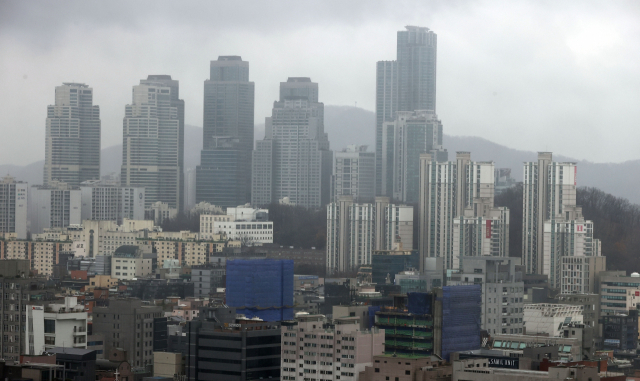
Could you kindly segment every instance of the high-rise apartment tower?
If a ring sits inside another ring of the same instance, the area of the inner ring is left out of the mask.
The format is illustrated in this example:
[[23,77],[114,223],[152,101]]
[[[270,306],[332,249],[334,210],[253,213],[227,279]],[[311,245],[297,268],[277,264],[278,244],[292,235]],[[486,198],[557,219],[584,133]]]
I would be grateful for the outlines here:
[[57,86],[55,92],[55,105],[49,105],[47,109],[45,151],[45,161],[43,177],[43,185],[47,186],[53,180],[64,182],[72,186],[78,186],[82,181],[100,179],[100,150],[101,124],[99,114],[99,106],[93,104],[93,89],[83,83],[65,83],[61,86]]
[[179,99],[179,83],[168,75],[151,75],[145,80],[141,80],[139,85],[133,87],[133,104],[126,105],[123,123],[123,159],[121,171],[121,186],[126,187],[145,187],[145,208],[158,201],[165,202],[172,208],[182,209],[184,184],[184,101]]
[[544,224],[548,219],[553,224],[556,218],[570,217],[566,215],[567,207],[576,206],[576,178],[577,168],[575,163],[560,163],[552,161],[552,152],[539,152],[537,162],[528,162],[524,164],[523,193],[523,228],[522,249],[523,263],[527,274],[543,274],[545,266],[543,253],[544,249]]
[[[390,185],[384,186],[388,179],[383,176],[383,122],[395,121],[397,111],[429,111],[435,114],[436,108],[436,73],[437,51],[437,35],[426,27],[406,26],[404,31],[397,31],[397,56],[395,61],[378,61],[376,68],[376,190],[377,195],[392,196],[392,190]],[[442,160],[446,160],[445,156]]]
[[257,142],[253,156],[252,187],[252,205],[257,206],[266,205],[287,197],[291,203],[308,208],[317,208],[328,203],[330,196],[330,179],[332,171],[332,156],[327,135],[324,131],[324,105],[318,101],[318,84],[305,77],[291,77],[285,82],[280,82],[280,99],[274,103],[271,117],[265,119],[265,139]]

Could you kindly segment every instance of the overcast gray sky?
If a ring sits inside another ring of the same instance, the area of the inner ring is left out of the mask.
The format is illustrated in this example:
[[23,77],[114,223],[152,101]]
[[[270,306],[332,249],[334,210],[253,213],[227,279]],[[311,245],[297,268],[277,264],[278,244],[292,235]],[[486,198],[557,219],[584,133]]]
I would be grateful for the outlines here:
[[406,25],[427,26],[438,34],[437,112],[447,134],[480,136],[516,149],[553,151],[566,156],[598,162],[618,162],[640,158],[640,2],[634,1],[343,1],[87,1],[0,1],[0,164],[24,164],[44,158],[45,107],[54,102],[54,87],[68,81],[84,82],[94,88],[94,101],[101,109],[103,147],[121,143],[124,105],[131,102],[131,87],[150,74],[169,74],[180,81],[181,98],[186,102],[186,124],[202,126],[203,82],[209,75],[209,61],[221,55],[239,55],[250,62],[250,77],[256,84],[256,123],[262,123],[278,94],[278,83],[290,76],[308,76],[320,84],[320,100],[329,105],[353,105],[374,111],[375,61],[395,59],[395,33]]

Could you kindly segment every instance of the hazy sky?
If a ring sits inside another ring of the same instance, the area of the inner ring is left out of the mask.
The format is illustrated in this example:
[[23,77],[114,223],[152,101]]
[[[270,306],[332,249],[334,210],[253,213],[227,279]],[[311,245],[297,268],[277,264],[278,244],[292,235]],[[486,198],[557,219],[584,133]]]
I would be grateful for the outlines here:
[[203,82],[209,75],[209,62],[221,55],[239,55],[250,62],[250,79],[256,83],[256,123],[263,123],[278,95],[278,84],[289,76],[309,76],[320,85],[320,100],[329,105],[353,105],[374,111],[375,61],[395,59],[396,31],[407,25],[427,26],[438,34],[437,112],[448,135],[476,135],[516,149],[553,151],[566,156],[600,162],[616,162],[640,158],[640,1],[387,1],[104,1],[96,2],[0,1],[0,164],[26,164],[44,157],[46,105],[54,103],[54,87],[66,81],[84,82],[94,88],[94,101],[101,109],[103,147],[121,143],[124,105],[131,102],[131,87],[150,74],[169,74],[180,81],[181,98],[186,102],[186,124],[202,126]]

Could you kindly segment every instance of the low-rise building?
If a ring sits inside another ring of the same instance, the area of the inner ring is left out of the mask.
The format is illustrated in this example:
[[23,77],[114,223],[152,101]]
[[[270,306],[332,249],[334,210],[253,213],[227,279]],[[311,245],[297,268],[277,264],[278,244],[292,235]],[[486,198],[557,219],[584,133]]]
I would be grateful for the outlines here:
[[[163,314],[161,307],[146,305],[140,299],[111,299],[108,306],[96,306],[93,310],[93,334],[104,334],[104,351],[108,356],[119,348],[126,351],[126,359],[134,368],[153,364],[153,346],[155,331],[154,322],[156,318],[161,318]],[[112,357],[104,357],[113,361]]]
[[453,368],[452,381],[521,381],[544,380],[560,380],[593,381],[600,380],[599,371],[597,367],[589,367],[581,365],[573,366],[563,366],[549,367],[548,371],[539,371],[515,369],[491,367],[489,359],[475,358],[467,359],[456,361],[452,364]]
[[325,379],[354,381],[358,379],[359,373],[365,370],[365,367],[373,365],[373,356],[382,354],[384,350],[384,330],[375,329],[365,330],[360,330],[360,317],[347,317],[334,319],[333,324],[327,324],[323,315],[312,315],[300,313],[293,322],[283,322],[282,333],[282,350],[281,379],[286,380]]
[[562,324],[572,322],[583,323],[583,318],[582,313],[583,309],[583,305],[554,304],[542,303],[537,304],[525,304],[523,319],[526,330],[526,334],[547,334],[552,337],[560,337],[562,334]]
[[78,305],[76,297],[65,297],[64,304],[50,304],[46,306],[34,305],[26,305],[26,320],[30,323],[25,325],[24,346],[24,354],[33,355],[40,355],[52,348],[58,347],[87,348],[87,313],[82,305]]
[[239,207],[235,208],[227,208],[227,215],[200,214],[200,234],[203,239],[211,239],[215,235],[226,235],[228,239],[241,241],[245,245],[249,246],[256,245],[260,245],[273,242],[273,222],[268,221],[268,210],[264,209],[256,209],[248,207]]
[[441,358],[435,355],[418,357],[403,355],[385,354],[383,355],[374,356],[374,360],[372,366],[367,366],[365,370],[359,373],[359,381],[385,381],[398,379],[416,381],[440,381],[451,380],[452,374],[452,366]]
[[118,248],[114,253],[112,260],[111,276],[120,280],[126,279],[130,280],[131,279],[149,276],[152,272],[152,258],[145,258],[145,254],[140,246],[126,245]]
[[607,271],[599,273],[599,287],[601,311],[601,315],[616,314],[625,314],[631,309],[635,309],[640,303],[640,274],[636,272],[632,273],[631,276],[627,276],[625,271]]
[[186,328],[186,336],[176,337],[185,340],[189,343],[186,355],[186,380],[216,380],[239,381],[250,379],[280,379],[281,339],[281,330],[280,323],[255,320],[237,319],[235,308],[221,307],[217,308],[203,308],[198,319],[189,322]]

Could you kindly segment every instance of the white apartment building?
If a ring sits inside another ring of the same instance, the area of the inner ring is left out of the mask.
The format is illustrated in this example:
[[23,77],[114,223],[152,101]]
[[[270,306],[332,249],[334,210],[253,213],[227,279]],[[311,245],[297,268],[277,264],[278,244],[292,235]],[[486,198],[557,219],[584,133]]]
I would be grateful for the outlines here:
[[330,272],[339,271],[345,271],[364,265],[371,264],[371,256],[374,250],[390,250],[395,249],[396,245],[401,244],[404,250],[412,250],[413,244],[413,206],[390,204],[388,197],[377,197],[374,203],[366,203],[362,204],[354,203],[354,195],[339,196],[338,201],[327,204],[327,267]]
[[472,216],[472,209],[465,209],[465,215],[457,217],[453,220],[453,268],[460,268],[460,258],[467,256],[486,256],[509,257],[509,209],[505,207],[499,207],[490,209],[486,216]]
[[569,220],[565,215],[569,207],[576,206],[576,179],[577,167],[575,163],[558,163],[552,161],[552,154],[548,152],[539,152],[537,162],[528,162],[524,164],[523,193],[523,264],[526,268],[526,272],[530,274],[545,274],[545,271],[556,271],[556,264],[545,263],[544,250],[545,223],[550,220],[553,224],[555,219],[563,218]]
[[79,348],[87,348],[87,327],[88,315],[83,306],[77,303],[77,297],[64,297],[64,304],[50,304],[46,306],[26,305],[26,317],[28,324],[24,324],[26,331],[24,338],[24,349],[26,355],[41,355],[44,351],[56,347]]
[[282,344],[281,379],[286,381],[325,380],[356,381],[360,372],[373,363],[373,356],[383,354],[384,348],[385,331],[375,328],[369,332],[360,330],[359,317],[353,317],[334,319],[334,326],[327,326],[323,315],[309,315],[305,313],[298,313],[295,323],[282,325]]
[[34,240],[58,241],[71,241],[83,244],[85,255],[92,258],[103,255],[112,255],[117,248],[124,245],[135,245],[137,240],[143,238],[150,232],[155,232],[161,230],[150,220],[132,220],[124,219],[122,224],[118,225],[115,221],[97,220],[84,220],[81,225],[73,225],[65,228],[47,229],[41,234],[32,236]]
[[27,239],[28,211],[28,184],[23,182],[19,182],[10,176],[6,176],[0,180],[0,237],[13,234],[17,239]]
[[[572,205],[564,206],[564,213],[544,222],[543,251],[543,274],[547,275],[549,280],[549,287],[560,288],[562,293],[571,293],[591,284],[591,291],[586,293],[594,292],[593,286],[597,272],[595,267],[589,272],[589,263],[597,264],[586,260],[581,260],[580,257],[601,257],[601,245],[599,240],[593,238],[594,227],[592,222],[583,218],[581,208]],[[602,264],[605,259],[598,260],[591,260]],[[597,267],[598,272],[606,269]],[[587,283],[582,283],[585,278]]]
[[400,111],[395,115],[395,120],[383,123],[382,128],[382,161],[382,169],[381,173],[382,179],[383,195],[391,197],[404,203],[413,203],[418,201],[419,193],[419,177],[420,155],[426,152],[441,158],[446,154],[442,147],[442,124],[433,111]]
[[526,334],[542,334],[547,333],[552,337],[558,337],[562,335],[563,331],[562,325],[567,323],[574,322],[583,323],[583,310],[584,306],[580,305],[558,304],[538,303],[540,304],[524,304],[524,314],[523,319],[526,330]]
[[349,145],[340,152],[334,152],[334,161],[332,181],[332,201],[336,201],[339,196],[346,195],[353,195],[356,202],[365,202],[374,200],[375,196],[375,152],[367,152],[367,145]]
[[597,292],[597,278],[599,273],[606,270],[606,256],[562,256],[559,261],[560,275],[560,284],[559,286],[561,294],[592,294]]
[[51,181],[48,186],[32,186],[28,197],[29,203],[29,216],[30,230],[31,234],[38,234],[49,228],[64,228],[68,226],[81,223],[81,190],[71,188],[68,184],[55,181]]
[[256,209],[245,206],[227,208],[227,215],[200,214],[200,231],[201,239],[205,240],[209,240],[218,235],[226,235],[227,239],[240,241],[246,245],[261,245],[265,243],[273,243],[273,222],[268,221],[268,209]]
[[508,257],[509,210],[505,208],[494,208],[495,171],[493,162],[472,162],[470,152],[457,152],[456,161],[438,162],[435,156],[423,153],[420,157],[420,194],[419,201],[421,270],[426,257],[443,257],[445,269],[458,269],[460,265],[460,256],[488,255]]
[[[128,246],[121,246],[114,252],[111,263],[111,277],[121,280],[127,280],[149,276],[152,272],[152,258],[145,258],[143,250],[140,246]],[[147,251],[150,252],[150,248],[149,246]]]
[[82,210],[81,214],[82,220],[106,220],[115,221],[121,225],[124,219],[143,220],[145,216],[145,192],[144,188],[104,186],[101,181],[86,181],[80,185],[82,205]]

